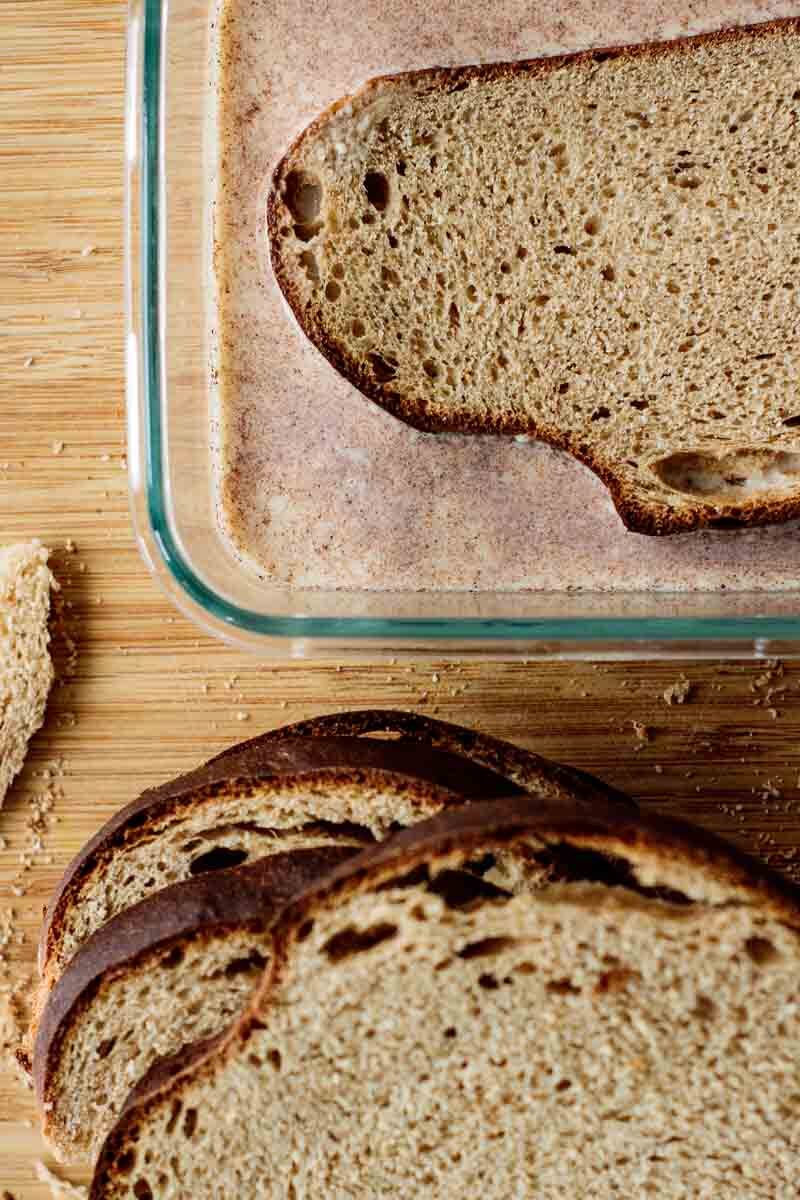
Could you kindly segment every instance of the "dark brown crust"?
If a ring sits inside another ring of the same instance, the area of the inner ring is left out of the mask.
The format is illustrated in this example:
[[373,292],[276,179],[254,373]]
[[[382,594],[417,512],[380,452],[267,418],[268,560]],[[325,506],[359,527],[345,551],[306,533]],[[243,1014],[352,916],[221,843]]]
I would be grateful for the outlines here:
[[275,738],[364,737],[370,734],[396,734],[404,741],[459,755],[492,771],[525,790],[541,788],[543,784],[549,784],[570,794],[576,783],[588,793],[595,792],[599,802],[614,802],[636,812],[638,807],[632,799],[585,772],[544,758],[534,752],[522,749],[514,744],[468,728],[409,711],[380,709],[365,709],[318,716],[259,736],[210,760],[217,764],[242,747],[255,747]]
[[71,1026],[92,1001],[102,983],[116,975],[133,973],[156,953],[161,955],[176,945],[220,935],[223,931],[270,923],[278,909],[320,875],[356,853],[351,845],[285,851],[242,867],[210,873],[168,887],[123,911],[100,928],[78,951],[51,992],[39,1022],[33,1057],[33,1081],[40,1106],[52,1100],[51,1089],[59,1066],[63,1042]]
[[800,35],[800,17],[790,17],[668,41],[605,47],[543,58],[483,65],[446,68],[440,67],[372,78],[356,94],[340,98],[307,127],[295,141],[275,168],[267,205],[267,223],[271,261],[276,280],[304,334],[340,374],[365,395],[401,421],[423,432],[508,435],[525,434],[568,452],[596,474],[607,487],[617,511],[627,529],[646,535],[664,535],[710,528],[730,529],[783,522],[800,518],[800,495],[756,498],[737,503],[707,502],[686,495],[677,508],[658,500],[646,501],[580,437],[519,415],[487,413],[486,418],[449,418],[446,414],[430,412],[375,379],[366,368],[326,335],[292,284],[290,275],[280,255],[278,232],[286,216],[281,196],[286,175],[295,167],[306,141],[313,139],[337,111],[350,102],[362,103],[378,90],[398,86],[434,90],[474,79],[490,82],[523,74],[542,75],[567,67],[595,66],[614,59],[691,53],[697,46],[713,46],[786,34]]
[[765,917],[773,917],[800,932],[800,890],[746,855],[710,833],[665,816],[591,813],[582,808],[536,802],[524,796],[457,807],[397,834],[332,871],[284,908],[273,930],[273,957],[250,1007],[238,1024],[208,1052],[198,1054],[187,1071],[179,1062],[177,1075],[165,1070],[149,1080],[149,1090],[141,1084],[131,1096],[123,1116],[106,1140],[97,1164],[90,1200],[102,1200],[102,1175],[113,1177],[114,1161],[126,1148],[138,1125],[166,1099],[178,1099],[183,1082],[215,1070],[216,1061],[237,1053],[260,1023],[274,990],[278,988],[287,968],[292,945],[307,922],[351,895],[373,890],[425,864],[452,862],[453,855],[469,857],[512,847],[522,839],[533,836],[551,844],[571,844],[625,860],[627,855],[658,862],[682,863],[701,878],[742,891],[741,900],[762,909]]
[[419,741],[411,749],[408,745],[340,737],[297,737],[289,727],[232,747],[212,760],[170,782],[147,790],[117,813],[83,847],[68,866],[52,896],[45,913],[40,943],[40,971],[43,975],[58,942],[65,912],[76,900],[86,879],[100,869],[122,845],[143,836],[145,823],[256,780],[285,780],[291,777],[339,773],[343,778],[358,773],[382,771],[437,787],[442,786],[462,796],[507,794],[514,787],[487,767],[444,749],[433,749]]

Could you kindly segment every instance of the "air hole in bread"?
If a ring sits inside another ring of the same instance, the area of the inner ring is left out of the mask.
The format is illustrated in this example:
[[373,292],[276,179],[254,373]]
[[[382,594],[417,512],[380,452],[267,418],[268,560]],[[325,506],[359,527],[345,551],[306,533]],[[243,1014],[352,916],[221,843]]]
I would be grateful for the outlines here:
[[782,424],[787,427],[795,427],[800,426],[800,414],[783,419]]
[[373,353],[368,356],[372,369],[373,374],[378,382],[383,383],[388,382],[394,378],[397,372],[397,364],[396,360],[392,360],[377,353]]
[[693,1011],[693,1015],[706,1022],[712,1021],[716,1015],[716,1006],[710,998],[702,994],[698,994]]
[[455,302],[451,302],[449,309],[449,320],[452,329],[456,330],[460,328],[460,311],[458,306]]
[[197,1108],[188,1108],[186,1112],[183,1123],[183,1134],[187,1139],[191,1139],[196,1131],[198,1119]]
[[501,936],[496,936],[482,939],[465,945],[458,953],[459,957],[467,960],[482,957],[493,957],[512,947],[518,943],[516,938]]
[[320,279],[320,275],[319,268],[315,254],[310,250],[306,250],[299,256],[299,261],[304,270],[309,281],[315,284],[319,283]]
[[179,1100],[173,1100],[171,1111],[166,1127],[166,1133],[171,1134],[175,1127],[182,1111],[182,1102]]
[[600,216],[594,216],[587,218],[584,224],[584,231],[590,236],[596,236],[600,231],[602,223]]
[[180,946],[176,946],[167,953],[161,960],[160,965],[167,969],[173,969],[181,965],[185,956],[184,951]]
[[478,293],[476,287],[471,284],[466,288],[466,293],[467,297],[470,302],[475,303],[478,299]]
[[128,1149],[121,1154],[116,1158],[115,1165],[117,1172],[122,1175],[130,1173],[135,1165],[136,1159],[135,1153],[133,1149]]
[[605,406],[600,406],[592,412],[590,419],[594,422],[595,421],[608,419],[611,415],[610,410]]
[[508,901],[511,893],[468,871],[443,870],[428,882],[428,891],[439,896],[447,907],[458,910],[464,910],[488,901]]
[[322,197],[322,187],[318,178],[304,171],[292,171],[287,175],[284,185],[284,200],[295,221],[301,225],[310,225],[316,221],[320,212]]
[[338,300],[341,294],[341,286],[332,278],[326,285],[325,293],[326,297],[329,301],[334,302]]
[[275,1071],[281,1071],[282,1059],[279,1049],[273,1048],[267,1053],[267,1060]]
[[499,982],[494,974],[486,972],[480,975],[478,981],[478,985],[485,990],[497,990],[500,986]]
[[266,965],[266,958],[254,949],[248,956],[244,956],[233,960],[224,967],[224,974],[226,978],[232,978],[236,976],[263,970]]
[[562,978],[555,980],[551,980],[547,982],[546,987],[547,992],[554,995],[576,995],[580,994],[581,989],[575,986],[569,978]]
[[423,360],[423,369],[425,373],[431,380],[435,380],[438,378],[440,371],[437,363],[430,359]]
[[359,338],[363,337],[366,332],[366,328],[363,322],[359,319],[354,319],[351,325],[351,331],[354,337]]
[[679,451],[651,464],[651,470],[663,484],[677,492],[697,496],[742,499],[756,493],[788,491],[796,487],[800,470],[800,453],[754,448],[737,450],[718,456],[701,451]]
[[384,212],[388,206],[390,198],[390,187],[388,179],[382,172],[368,172],[364,179],[364,189],[371,205],[379,212]]
[[306,225],[294,224],[293,231],[297,239],[305,243],[309,242],[314,239],[323,227],[320,221],[310,225]]
[[222,846],[218,846],[197,857],[189,866],[190,875],[195,876],[205,873],[238,866],[245,862],[249,856],[246,850]]
[[614,282],[616,279],[616,271],[612,265],[606,265],[601,270],[601,275],[604,280],[608,282]]
[[758,966],[763,966],[780,959],[782,955],[772,942],[768,939],[757,936],[752,936],[745,941],[744,948],[749,958]]
[[145,1179],[141,1178],[135,1182],[133,1189],[134,1196],[139,1200],[154,1200],[153,1193],[148,1183]]
[[597,996],[617,993],[626,990],[632,980],[639,978],[639,973],[634,969],[618,964],[600,975],[594,988],[594,992]]
[[645,897],[684,907],[694,903],[688,895],[673,888],[658,885],[652,886],[640,884],[630,863],[624,859],[592,849],[564,843],[554,843],[533,854],[534,861],[546,872],[548,881],[553,883],[592,882],[614,887],[621,887]]
[[445,1038],[452,1039],[456,1038],[457,1034],[457,1029],[453,1026],[449,1026],[443,1031],[443,1035]]
[[351,926],[340,931],[327,940],[322,949],[332,963],[336,963],[372,949],[397,935],[398,927],[390,922],[380,922],[361,931]]
[[112,1051],[117,1041],[116,1037],[111,1037],[100,1042],[97,1047],[96,1053],[98,1058],[105,1059]]

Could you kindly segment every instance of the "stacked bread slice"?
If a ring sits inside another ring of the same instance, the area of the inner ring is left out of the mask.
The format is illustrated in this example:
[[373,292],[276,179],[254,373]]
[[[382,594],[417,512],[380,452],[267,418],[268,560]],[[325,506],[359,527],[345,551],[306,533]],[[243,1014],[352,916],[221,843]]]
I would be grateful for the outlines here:
[[[640,1197],[786,1200],[797,1193],[797,1152],[800,1140],[797,979],[800,965],[800,896],[723,843],[675,822],[516,797],[450,809],[346,861],[289,903],[271,930],[269,963],[247,1009],[229,1031],[182,1060],[159,1065],[132,1095],[96,1164],[90,1200],[357,1197],[487,1198]],[[500,855],[540,864],[543,882],[537,890],[490,887],[470,869]]]
[[[156,1061],[219,1032],[238,1015],[270,960],[270,927],[276,913],[296,894],[332,868],[397,830],[469,801],[496,802],[499,797],[531,795],[537,802],[589,811],[630,811],[630,802],[593,779],[502,742],[457,727],[403,713],[363,712],[324,718],[279,730],[238,746],[174,781],[146,792],[105,825],[70,864],[47,911],[40,949],[41,980],[28,1046],[45,1132],[61,1158],[94,1158],[132,1088]],[[480,888],[523,889],[542,875],[542,863],[514,852],[480,864]]]

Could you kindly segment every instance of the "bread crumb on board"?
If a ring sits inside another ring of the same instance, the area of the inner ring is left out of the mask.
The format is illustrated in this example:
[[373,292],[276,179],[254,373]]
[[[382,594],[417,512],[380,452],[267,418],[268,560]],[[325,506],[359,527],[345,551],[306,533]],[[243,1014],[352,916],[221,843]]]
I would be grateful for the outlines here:
[[73,1184],[57,1175],[41,1160],[36,1160],[33,1165],[38,1179],[49,1186],[53,1200],[88,1200],[88,1188]]
[[692,683],[682,675],[676,682],[668,686],[663,693],[663,698],[666,704],[670,706],[674,704],[683,704],[691,695],[693,688]]

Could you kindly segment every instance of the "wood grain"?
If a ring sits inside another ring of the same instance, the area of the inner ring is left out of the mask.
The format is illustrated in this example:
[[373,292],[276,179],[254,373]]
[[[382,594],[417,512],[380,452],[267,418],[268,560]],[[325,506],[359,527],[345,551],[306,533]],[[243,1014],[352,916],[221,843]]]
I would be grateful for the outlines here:
[[[67,677],[65,631],[55,634],[62,677],[53,695],[47,722],[0,819],[0,927],[12,912],[16,940],[6,947],[0,986],[25,991],[33,976],[36,933],[42,905],[69,857],[111,812],[148,784],[170,777],[239,738],[290,720],[341,708],[378,705],[416,708],[487,730],[595,772],[650,805],[688,815],[791,871],[800,835],[800,666],[768,671],[763,664],[570,664],[393,662],[306,666],[261,664],[207,639],[171,610],[146,572],[133,543],[128,521],[124,455],[122,336],[122,154],[124,5],[96,0],[17,0],[0,5],[5,21],[0,119],[0,543],[37,534],[53,548],[66,628],[78,646],[77,670]],[[49,1188],[36,1180],[33,1162],[43,1155],[31,1098],[5,1065],[0,1070],[0,1186],[18,1200],[47,1200]],[[33,844],[28,826],[35,797],[56,791],[55,811],[30,870],[20,871],[19,857]],[[682,676],[691,684],[685,704],[669,706],[663,693]],[[81,1171],[63,1169],[64,1177],[80,1181]]]

